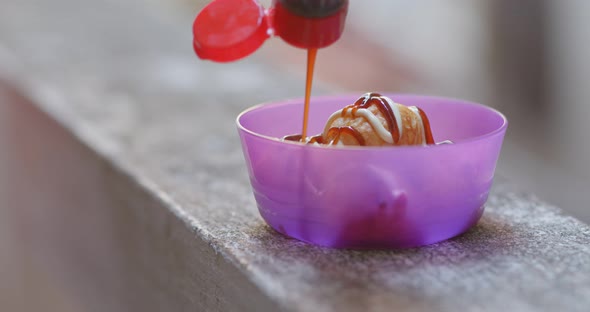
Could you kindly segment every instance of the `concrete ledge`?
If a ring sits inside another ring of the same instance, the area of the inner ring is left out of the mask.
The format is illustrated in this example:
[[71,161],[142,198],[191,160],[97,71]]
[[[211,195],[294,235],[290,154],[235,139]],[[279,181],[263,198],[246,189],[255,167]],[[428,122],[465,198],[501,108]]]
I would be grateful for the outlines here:
[[[271,68],[257,57],[225,67],[196,61],[187,45],[188,14],[162,13],[159,8],[141,1],[98,1],[90,7],[73,0],[11,2],[0,13],[0,73],[14,88],[3,87],[0,110],[0,264],[7,277],[0,280],[9,302],[18,309],[124,311],[134,310],[371,311],[455,311],[460,310],[585,311],[590,304],[590,227],[529,195],[516,192],[502,180],[497,182],[482,221],[471,232],[450,241],[420,249],[369,252],[321,249],[286,238],[268,229],[259,216],[248,183],[233,119],[244,108],[263,101],[300,95],[301,81]],[[52,52],[30,48],[45,39]],[[50,294],[36,302],[27,298],[31,292]],[[64,6],[76,14],[61,20]]]
[[[2,194],[1,227],[14,239],[8,242],[3,235],[4,244],[13,247],[2,252],[6,265],[19,265],[18,270],[10,270],[12,286],[4,277],[1,285],[18,294],[7,301],[24,311],[48,310],[48,306],[60,311],[65,305],[73,311],[95,310],[100,311],[174,311],[187,310],[212,311],[277,310],[276,306],[227,258],[222,256],[205,240],[199,239],[195,229],[187,225],[187,221],[172,212],[172,203],[168,201],[152,187],[148,187],[98,154],[24,98],[3,87],[0,98],[4,104],[0,110],[0,146],[6,147],[0,161]],[[53,297],[33,300],[26,298],[33,293],[41,294],[51,292]]]

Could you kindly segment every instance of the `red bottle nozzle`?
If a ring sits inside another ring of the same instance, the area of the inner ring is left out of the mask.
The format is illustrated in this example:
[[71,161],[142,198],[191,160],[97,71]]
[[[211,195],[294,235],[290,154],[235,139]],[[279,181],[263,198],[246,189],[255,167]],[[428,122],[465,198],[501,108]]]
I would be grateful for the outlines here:
[[348,8],[348,0],[274,0],[272,8],[267,12],[256,0],[214,0],[202,10],[196,18],[193,25],[193,46],[196,53],[200,58],[221,62],[228,62],[242,58],[256,51],[273,32],[291,45],[302,48],[322,48],[330,45],[340,38],[344,28],[345,19]]
[[274,14],[273,18],[276,35],[280,36],[284,40],[290,44],[302,48],[322,48],[330,45],[339,39],[344,29],[345,20],[348,8],[348,0],[274,0]]

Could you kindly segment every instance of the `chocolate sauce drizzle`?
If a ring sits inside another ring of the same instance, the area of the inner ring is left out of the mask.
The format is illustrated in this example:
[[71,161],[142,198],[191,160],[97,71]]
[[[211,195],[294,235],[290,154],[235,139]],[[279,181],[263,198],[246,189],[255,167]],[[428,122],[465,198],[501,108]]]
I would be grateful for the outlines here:
[[425,135],[426,140],[426,144],[435,144],[433,137],[429,120],[427,116],[423,110],[417,107],[417,109],[421,118]]
[[[354,117],[359,109],[366,109],[373,105],[375,105],[381,113],[385,120],[392,137],[395,146],[400,141],[401,135],[394,111],[387,101],[381,94],[372,92],[373,93],[367,93],[361,97],[353,104],[349,105],[342,109],[341,115],[343,118],[349,109]],[[321,144],[337,144],[340,140],[341,135],[345,133],[354,137],[361,146],[365,146],[366,142],[362,135],[357,130],[350,126],[343,127],[333,127],[329,129],[326,134],[327,139],[325,143],[322,134],[309,138],[308,144],[316,143]],[[422,121],[426,140],[426,144],[435,144],[431,130],[430,122],[422,109],[417,108]],[[300,141],[303,135],[293,135],[285,136],[282,140],[296,141]]]
[[[358,143],[363,146],[366,145],[365,139],[358,130],[350,126],[343,127],[333,127],[329,129],[326,136],[329,139],[325,140],[322,134],[311,137],[307,143],[310,144],[316,143],[321,144],[334,145],[340,143],[342,133],[346,133],[350,135],[355,138]],[[298,134],[294,135],[289,135],[284,137],[283,140],[293,141],[300,142],[302,138],[302,134]]]
[[357,100],[354,104],[347,106],[342,110],[342,117],[344,117],[348,109],[352,109],[352,116],[355,116],[357,110],[362,108],[365,109],[369,108],[371,105],[375,105],[384,117],[392,137],[394,144],[398,143],[400,139],[400,133],[395,114],[392,108],[387,101],[383,98],[381,94],[372,92],[373,93],[367,93],[362,97]]

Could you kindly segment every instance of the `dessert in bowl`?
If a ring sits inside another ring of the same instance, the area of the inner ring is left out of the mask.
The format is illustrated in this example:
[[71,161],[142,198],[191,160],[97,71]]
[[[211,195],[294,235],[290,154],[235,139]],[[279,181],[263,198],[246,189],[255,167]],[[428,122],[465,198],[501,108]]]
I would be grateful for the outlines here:
[[438,242],[463,233],[476,223],[481,216],[489,193],[507,124],[506,118],[495,110],[479,104],[453,99],[408,95],[388,95],[384,97],[369,94],[359,99],[357,95],[313,98],[310,109],[309,132],[320,134],[302,140],[294,134],[300,131],[303,100],[299,99],[260,105],[244,111],[237,118],[238,129],[255,199],[262,217],[275,230],[288,236],[317,245],[341,248],[397,248],[421,246]]

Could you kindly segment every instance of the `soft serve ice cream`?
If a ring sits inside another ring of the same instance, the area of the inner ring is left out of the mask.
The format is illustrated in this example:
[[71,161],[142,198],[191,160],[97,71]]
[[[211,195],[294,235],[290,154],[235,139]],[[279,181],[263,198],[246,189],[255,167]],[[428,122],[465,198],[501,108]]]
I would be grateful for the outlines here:
[[[353,104],[347,106],[340,110],[333,113],[328,119],[322,133],[313,137],[303,140],[308,143],[342,146],[389,146],[412,145],[425,145],[434,144],[429,121],[427,116],[420,108],[413,106],[407,107],[377,93],[366,93]],[[283,138],[286,140],[301,141],[301,135],[294,135]]]

